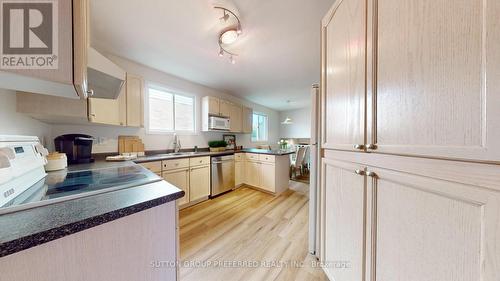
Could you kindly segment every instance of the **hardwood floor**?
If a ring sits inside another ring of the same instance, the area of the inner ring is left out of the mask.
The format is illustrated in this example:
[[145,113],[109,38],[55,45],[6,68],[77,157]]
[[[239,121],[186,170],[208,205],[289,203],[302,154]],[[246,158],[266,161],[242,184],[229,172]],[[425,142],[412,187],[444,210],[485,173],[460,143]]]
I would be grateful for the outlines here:
[[[241,188],[217,198],[180,211],[180,230],[181,260],[180,281],[241,280],[301,280],[328,280],[320,268],[313,267],[311,263],[316,260],[309,255],[307,250],[308,224],[308,197],[303,186],[292,184],[291,189],[277,197],[246,187]],[[243,266],[231,263],[234,262],[248,262],[250,266]],[[223,264],[224,260],[232,264]],[[264,262],[266,267],[259,266]]]

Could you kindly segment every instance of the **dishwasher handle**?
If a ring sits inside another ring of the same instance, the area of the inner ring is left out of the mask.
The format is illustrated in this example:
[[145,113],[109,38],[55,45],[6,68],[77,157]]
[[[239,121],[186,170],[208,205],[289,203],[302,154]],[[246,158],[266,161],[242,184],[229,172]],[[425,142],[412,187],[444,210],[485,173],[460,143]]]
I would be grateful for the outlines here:
[[225,160],[221,161],[213,161],[212,164],[220,164],[234,162],[234,160]]

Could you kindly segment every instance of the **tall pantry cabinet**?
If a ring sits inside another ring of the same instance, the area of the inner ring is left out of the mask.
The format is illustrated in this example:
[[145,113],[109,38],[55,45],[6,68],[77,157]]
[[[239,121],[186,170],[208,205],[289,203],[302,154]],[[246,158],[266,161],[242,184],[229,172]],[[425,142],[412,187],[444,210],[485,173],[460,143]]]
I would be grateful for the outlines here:
[[500,39],[500,1],[394,0],[337,0],[322,22],[322,148],[320,223],[320,258],[324,263],[324,270],[331,280],[374,280],[500,281],[500,132],[500,116]]

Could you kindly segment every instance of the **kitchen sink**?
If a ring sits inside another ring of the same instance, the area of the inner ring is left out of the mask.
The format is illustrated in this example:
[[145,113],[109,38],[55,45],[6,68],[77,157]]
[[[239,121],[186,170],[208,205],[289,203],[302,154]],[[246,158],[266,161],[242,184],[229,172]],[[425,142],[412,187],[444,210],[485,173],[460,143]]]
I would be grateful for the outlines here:
[[175,153],[171,153],[155,155],[156,156],[161,156],[159,157],[166,156],[186,156],[199,154],[202,152],[179,152]]

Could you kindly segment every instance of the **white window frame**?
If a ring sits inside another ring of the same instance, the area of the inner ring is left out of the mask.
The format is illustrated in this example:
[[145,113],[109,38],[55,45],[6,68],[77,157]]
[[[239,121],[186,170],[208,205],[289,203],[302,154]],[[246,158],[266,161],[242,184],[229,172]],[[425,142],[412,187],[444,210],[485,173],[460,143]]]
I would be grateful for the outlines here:
[[[146,134],[153,135],[171,135],[175,134],[182,135],[199,135],[197,118],[198,100],[196,95],[188,93],[167,87],[162,85],[158,83],[147,82],[145,92],[146,90],[144,106],[145,108],[144,113],[144,117],[146,129]],[[174,130],[151,130],[149,124],[149,90],[150,88],[161,91],[167,92],[173,95],[173,114]],[[175,130],[175,95],[178,95],[186,97],[193,98],[194,103],[193,106],[193,131],[179,130]]]
[[[252,115],[252,133],[250,137],[252,143],[267,143],[269,140],[269,117],[267,114],[260,112],[253,112]],[[265,120],[266,120],[265,127],[265,140],[254,140],[252,136],[253,134],[253,116],[256,115],[260,115],[266,117]]]

